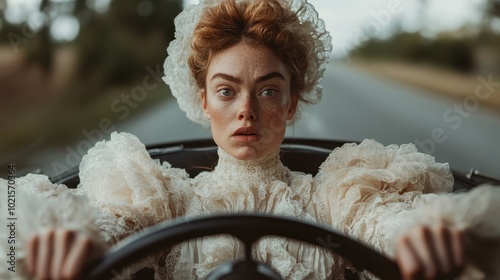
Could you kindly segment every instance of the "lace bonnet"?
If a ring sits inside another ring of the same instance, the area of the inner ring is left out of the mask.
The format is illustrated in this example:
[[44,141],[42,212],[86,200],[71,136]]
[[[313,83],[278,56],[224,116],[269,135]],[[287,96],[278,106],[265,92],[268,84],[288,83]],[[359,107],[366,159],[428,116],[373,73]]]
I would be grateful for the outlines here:
[[[200,0],[199,4],[189,6],[175,18],[175,38],[169,45],[167,50],[168,56],[164,64],[165,75],[163,79],[170,87],[172,93],[176,98],[180,108],[184,111],[189,119],[206,127],[210,127],[210,120],[203,114],[200,90],[196,83],[195,79],[192,75],[187,62],[191,54],[191,42],[194,31],[202,15],[205,10],[220,4],[224,0]],[[305,87],[301,94],[302,98],[309,103],[314,104],[320,101],[322,93],[322,88],[320,82],[322,78],[327,64],[330,58],[332,48],[331,37],[325,29],[324,21],[319,18],[317,12],[312,5],[305,0],[277,0],[285,8],[295,12],[301,23],[304,27],[309,29],[310,37],[310,42],[312,51],[308,67],[305,74]],[[294,119],[295,121],[298,117],[306,102],[299,101],[298,109]],[[238,3],[246,0],[237,0]]]

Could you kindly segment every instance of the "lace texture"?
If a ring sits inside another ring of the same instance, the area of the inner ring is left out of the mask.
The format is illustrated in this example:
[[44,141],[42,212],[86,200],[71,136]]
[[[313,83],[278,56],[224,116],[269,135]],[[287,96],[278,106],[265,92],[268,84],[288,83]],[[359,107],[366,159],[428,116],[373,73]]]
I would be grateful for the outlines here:
[[[0,279],[31,279],[27,272],[26,261],[26,240],[33,234],[42,232],[49,229],[64,228],[81,232],[94,239],[97,245],[105,247],[101,239],[100,231],[97,223],[98,209],[90,205],[89,200],[85,197],[74,192],[68,191],[67,186],[52,184],[47,176],[31,174],[15,179],[16,204],[14,210],[16,232],[13,236],[8,229],[0,229],[0,249],[2,253],[0,267]],[[7,208],[7,181],[0,178],[0,218],[8,223]],[[6,255],[14,245],[16,255],[15,272],[7,270],[8,266]],[[14,240],[16,243],[8,243],[7,240]],[[12,235],[15,239],[7,239]]]
[[[18,262],[18,273],[8,272],[6,259],[0,258],[0,276],[4,279],[28,279],[24,264],[26,239],[29,234],[49,228],[68,228],[78,230],[110,246],[144,228],[173,219],[196,217],[219,213],[256,212],[293,217],[330,226],[389,256],[393,256],[395,240],[402,234],[415,225],[444,225],[457,227],[464,230],[467,254],[471,257],[462,279],[500,279],[498,264],[500,260],[500,223],[498,219],[500,196],[500,188],[484,186],[458,195],[449,193],[453,181],[447,165],[436,163],[431,156],[418,153],[413,145],[390,146],[386,147],[372,140],[367,140],[358,145],[348,144],[332,152],[315,177],[298,172],[292,172],[281,164],[278,151],[256,161],[239,161],[219,149],[219,163],[213,171],[202,173],[195,178],[188,178],[186,172],[151,159],[138,139],[134,135],[113,133],[110,141],[97,143],[89,152],[81,166],[81,184],[76,191],[50,183],[45,175],[28,175],[17,180],[19,224],[16,243]],[[171,251],[152,256],[126,269],[119,279],[124,279],[143,267],[152,267],[156,273],[155,279],[196,279],[205,277],[222,262],[240,257],[243,253],[241,243],[225,235],[194,240],[178,245]],[[343,270],[351,264],[316,247],[280,238],[273,237],[260,240],[253,248],[254,257],[271,265],[286,279],[343,279]],[[0,206],[0,218],[6,220],[6,205],[2,202]],[[0,249],[6,253],[8,244],[0,241]],[[0,231],[0,240],[7,240],[6,231]],[[0,201],[7,201],[5,197],[6,192],[0,192]],[[6,187],[7,181],[0,180],[1,190]]]
[[[431,195],[419,197],[415,202],[414,218],[419,224],[430,225],[441,225],[452,226],[464,230],[464,236],[467,260],[470,265],[460,279],[500,279],[500,268],[498,265],[500,262],[500,223],[498,217],[498,213],[500,213],[500,188],[484,185],[475,188],[469,192],[450,195]],[[463,207],[467,205],[472,207]]]
[[[257,213],[265,213],[282,216],[288,216],[315,221],[314,214],[307,211],[307,205],[310,201],[313,181],[312,176],[299,173],[293,173],[283,166],[279,158],[279,151],[274,152],[259,160],[253,161],[244,161],[236,159],[219,148],[219,161],[214,171],[201,173],[192,182],[193,195],[187,210],[187,216],[202,216],[214,214],[242,212]],[[267,262],[277,270],[285,279],[331,279],[331,269],[334,265],[334,258],[319,248],[280,238],[264,238],[253,247],[253,255],[259,260]],[[174,279],[197,278],[203,279],[217,266],[227,260],[232,260],[243,256],[243,247],[233,238],[225,236],[219,236],[194,240],[183,244],[176,253],[178,263],[172,267]]]
[[[418,153],[414,145],[410,144],[401,146],[391,145],[386,147],[373,140],[366,140],[358,145],[354,144],[347,144],[331,153],[325,162],[321,165],[320,170],[316,178],[317,187],[314,200],[318,208],[320,221],[330,225],[354,237],[365,241],[379,250],[392,254],[394,240],[402,229],[407,229],[414,221],[406,218],[404,210],[413,208],[413,202],[416,197],[425,193],[446,193],[451,191],[453,184],[453,178],[447,164],[435,163],[434,158],[426,154]],[[404,213],[398,217],[399,212]]]
[[[210,123],[208,119],[204,116],[201,104],[200,90],[197,86],[195,80],[190,71],[187,62],[192,50],[190,43],[196,26],[200,19],[203,12],[207,9],[218,5],[222,0],[200,0],[200,4],[189,6],[175,18],[175,39],[169,45],[167,49],[168,55],[164,64],[165,75],[163,79],[170,87],[172,93],[176,98],[180,108],[184,111],[189,119],[200,124],[204,127],[209,127]],[[330,59],[332,48],[331,37],[325,28],[324,21],[318,17],[318,14],[312,5],[305,0],[294,0],[290,1],[280,0],[281,5],[295,12],[304,27],[308,29],[311,37],[308,41],[312,46],[311,51],[309,65],[305,75],[305,87],[303,95],[304,99],[313,104],[320,101],[322,93],[322,88],[320,82],[323,76],[326,65]],[[301,109],[306,104],[303,102],[299,102],[298,109],[294,120],[298,119]],[[239,3],[247,0],[238,0]]]
[[[151,159],[143,144],[135,136],[125,133],[112,133],[110,142],[100,141],[84,156],[80,165],[80,184],[79,189],[87,194],[93,202],[106,213],[120,217],[123,223],[134,224],[138,230],[155,224],[160,220],[166,220],[175,217],[179,208],[175,208],[168,200],[172,199],[169,191],[173,181],[177,182],[176,186],[188,189],[186,180],[188,176],[184,170],[170,168],[167,162],[160,166],[159,162]],[[180,202],[175,204],[182,208],[182,192],[176,192],[175,199]]]

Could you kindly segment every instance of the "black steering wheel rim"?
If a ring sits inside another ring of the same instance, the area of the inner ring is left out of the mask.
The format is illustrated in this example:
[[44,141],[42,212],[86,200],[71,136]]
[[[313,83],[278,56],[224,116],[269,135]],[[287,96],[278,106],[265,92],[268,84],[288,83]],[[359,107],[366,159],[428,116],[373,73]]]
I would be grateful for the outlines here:
[[[252,244],[262,237],[267,236],[279,236],[296,240],[318,246],[347,259],[358,269],[366,269],[381,279],[401,279],[399,269],[396,263],[370,248],[342,234],[324,226],[286,217],[280,217],[261,214],[225,214],[163,223],[142,232],[109,251],[104,257],[91,265],[86,274],[82,275],[82,279],[111,279],[114,273],[147,256],[170,248],[176,244],[193,239],[212,235],[227,234],[234,236],[243,242],[246,248],[251,248]],[[251,260],[251,250],[246,249],[245,256]]]

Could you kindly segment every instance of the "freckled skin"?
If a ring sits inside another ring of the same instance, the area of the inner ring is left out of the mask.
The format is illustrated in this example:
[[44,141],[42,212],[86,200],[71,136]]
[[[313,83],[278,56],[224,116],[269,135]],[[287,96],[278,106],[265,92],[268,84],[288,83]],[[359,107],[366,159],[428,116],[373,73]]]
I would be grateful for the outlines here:
[[[292,119],[295,113],[298,101],[290,95],[290,75],[281,59],[268,47],[253,45],[245,42],[241,42],[220,52],[214,56],[208,68],[205,88],[201,91],[203,109],[206,116],[210,119],[212,135],[218,146],[237,159],[246,160],[253,160],[261,158],[278,149],[284,137],[286,126],[286,121]],[[258,139],[249,143],[243,142],[232,135],[239,127],[255,127],[258,132]]]

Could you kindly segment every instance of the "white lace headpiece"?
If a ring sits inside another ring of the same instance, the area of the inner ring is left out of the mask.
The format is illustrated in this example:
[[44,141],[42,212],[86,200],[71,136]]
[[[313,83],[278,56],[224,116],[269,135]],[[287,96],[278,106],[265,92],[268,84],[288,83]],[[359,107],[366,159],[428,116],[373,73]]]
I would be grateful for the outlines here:
[[[170,87],[172,93],[176,98],[180,108],[184,111],[189,119],[200,124],[204,127],[209,127],[210,123],[207,117],[203,113],[200,91],[188,65],[188,59],[192,53],[191,42],[195,28],[205,10],[220,4],[224,0],[200,0],[199,4],[189,6],[175,18],[175,38],[169,45],[167,50],[168,56],[164,64],[165,75],[163,79]],[[323,76],[326,64],[329,62],[332,48],[331,37],[325,29],[324,21],[318,17],[318,14],[312,5],[305,0],[277,0],[283,7],[295,12],[302,25],[308,28],[311,36],[310,41],[312,51],[308,67],[305,74],[305,85],[304,90],[301,94],[302,98],[313,104],[320,101],[322,93],[322,89],[320,82]],[[299,102],[298,109],[294,120],[298,118],[300,112],[304,105],[304,102]],[[242,2],[247,0],[237,0],[237,2]]]

